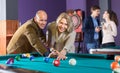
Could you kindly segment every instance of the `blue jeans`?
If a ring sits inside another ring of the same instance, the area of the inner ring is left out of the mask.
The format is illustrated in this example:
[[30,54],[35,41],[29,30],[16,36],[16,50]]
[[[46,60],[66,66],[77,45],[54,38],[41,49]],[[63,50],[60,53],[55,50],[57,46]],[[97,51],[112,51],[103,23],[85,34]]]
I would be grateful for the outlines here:
[[99,48],[99,42],[97,40],[92,43],[87,43],[86,45],[88,53],[90,49],[94,49]]

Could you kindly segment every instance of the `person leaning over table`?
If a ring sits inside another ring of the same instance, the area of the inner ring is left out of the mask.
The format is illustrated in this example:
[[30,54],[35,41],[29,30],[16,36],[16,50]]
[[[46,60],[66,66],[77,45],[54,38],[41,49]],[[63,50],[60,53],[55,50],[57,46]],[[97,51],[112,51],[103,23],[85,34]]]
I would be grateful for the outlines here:
[[[117,36],[117,31],[118,21],[117,16],[115,12],[111,10],[106,10],[103,15],[103,18],[105,21],[102,25],[103,38],[102,41],[102,48],[106,48],[115,47],[116,46],[114,38],[115,37]],[[107,55],[107,58],[110,59],[114,59],[114,55]]]
[[30,53],[36,51],[42,55],[44,55],[48,53],[48,51],[46,47],[45,46],[45,40],[46,42],[45,37],[46,39],[44,32],[43,34],[43,29],[45,28],[47,21],[47,14],[44,10],[41,10],[37,11],[37,12],[34,18],[31,19],[26,22],[20,27],[18,29],[13,36],[9,43],[7,47],[7,54],[11,54],[26,53]]
[[48,45],[51,49],[52,48],[58,52],[56,53],[57,52],[52,52],[52,54],[50,55],[57,56],[57,59],[61,60],[59,59],[65,59],[66,57],[67,52],[70,53],[75,53],[75,48],[74,44],[76,33],[73,28],[74,28],[73,25],[73,23],[71,17],[67,14],[63,12],[64,13],[62,13],[58,16],[57,20],[52,22],[48,24],[47,28],[48,40]]

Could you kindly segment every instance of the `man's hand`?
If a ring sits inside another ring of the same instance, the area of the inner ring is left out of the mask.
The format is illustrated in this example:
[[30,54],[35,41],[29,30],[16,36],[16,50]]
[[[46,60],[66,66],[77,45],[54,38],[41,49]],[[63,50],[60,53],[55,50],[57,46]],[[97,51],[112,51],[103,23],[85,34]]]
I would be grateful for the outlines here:
[[50,57],[52,56],[50,55],[56,55],[57,57],[58,53],[55,49],[54,51],[50,51],[52,52],[47,56]]
[[52,47],[51,52],[48,57],[51,57],[51,55],[57,55],[57,59],[60,60],[62,59],[63,60],[67,59],[66,58],[65,54],[66,56],[66,50],[63,49],[61,52],[58,51],[53,48]]
[[96,27],[95,30],[95,32],[100,32],[101,28],[100,27]]

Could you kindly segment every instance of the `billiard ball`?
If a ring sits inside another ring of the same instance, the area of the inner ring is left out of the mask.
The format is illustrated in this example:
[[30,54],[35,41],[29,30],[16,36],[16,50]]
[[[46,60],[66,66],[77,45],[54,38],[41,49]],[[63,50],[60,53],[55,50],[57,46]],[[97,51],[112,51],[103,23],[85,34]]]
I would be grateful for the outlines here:
[[27,58],[26,54],[22,54],[21,57],[23,58]]
[[74,66],[75,64],[76,66],[77,61],[76,63],[76,59],[72,58],[69,60],[69,64]]
[[53,65],[57,67],[60,65],[60,60],[57,60],[57,59],[53,61]]
[[29,57],[31,56],[30,53],[26,53],[26,57],[30,58]]
[[120,60],[120,56],[115,56],[114,60],[117,62],[119,62]]
[[49,57],[45,57],[44,60],[44,62],[48,63],[50,59]]
[[9,58],[6,62],[6,64],[13,64],[14,63],[14,59],[13,58]]
[[120,68],[119,63],[117,62],[112,62],[111,65],[111,69],[113,70],[117,68]]
[[29,58],[31,62],[32,61],[34,60],[34,56],[31,55]]
[[14,58],[18,61],[21,59],[20,56],[17,56]]

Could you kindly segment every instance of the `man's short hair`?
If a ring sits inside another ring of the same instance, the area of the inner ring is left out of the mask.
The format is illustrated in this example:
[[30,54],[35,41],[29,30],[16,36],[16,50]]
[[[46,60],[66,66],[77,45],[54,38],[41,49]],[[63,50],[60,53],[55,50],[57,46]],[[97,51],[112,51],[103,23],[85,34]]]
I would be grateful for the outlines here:
[[96,5],[95,5],[91,7],[91,10],[95,10],[100,9],[100,7]]

